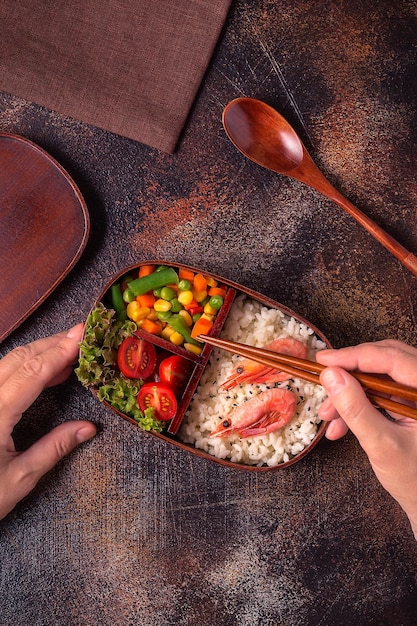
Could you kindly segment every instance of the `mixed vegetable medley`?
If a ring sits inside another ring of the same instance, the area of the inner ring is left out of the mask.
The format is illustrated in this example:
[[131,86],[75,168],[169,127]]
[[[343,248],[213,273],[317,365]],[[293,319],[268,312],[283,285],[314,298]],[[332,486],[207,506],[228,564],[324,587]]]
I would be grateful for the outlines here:
[[[165,266],[142,265],[136,273],[127,275],[112,286],[107,297],[92,310],[88,318],[80,351],[79,365],[75,371],[80,381],[87,387],[95,387],[99,401],[106,401],[118,410],[132,418],[145,430],[162,431],[168,421],[175,416],[181,398],[194,368],[194,360],[169,352],[169,344],[179,346],[196,355],[201,353],[203,345],[197,339],[199,335],[209,333],[226,296],[226,287],[209,276],[194,272],[187,268],[176,268]],[[138,328],[167,340],[167,350],[136,334]]]

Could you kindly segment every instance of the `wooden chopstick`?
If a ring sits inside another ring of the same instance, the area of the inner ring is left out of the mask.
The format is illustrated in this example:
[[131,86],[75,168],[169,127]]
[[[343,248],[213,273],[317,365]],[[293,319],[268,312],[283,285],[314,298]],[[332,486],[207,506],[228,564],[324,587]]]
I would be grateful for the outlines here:
[[[259,348],[206,335],[199,335],[198,339],[211,345],[263,364],[267,367],[284,371],[294,377],[298,377],[316,384],[320,384],[319,375],[326,367],[316,362]],[[417,420],[417,409],[393,400],[372,394],[368,390],[391,395],[408,400],[417,401],[417,389],[388,380],[383,379],[375,375],[356,372],[348,372],[361,383],[372,403],[379,407]]]
[[[228,349],[232,352],[239,355],[253,360],[275,369],[282,369],[283,364],[298,370],[294,375],[302,377],[302,373],[311,373],[320,374],[325,368],[325,366],[316,362],[255,347],[209,336],[204,335],[200,335],[201,339],[210,344],[221,348]],[[386,393],[414,401],[417,401],[417,389],[384,379],[372,374],[367,374],[355,371],[349,373],[360,381],[363,386],[374,391]]]

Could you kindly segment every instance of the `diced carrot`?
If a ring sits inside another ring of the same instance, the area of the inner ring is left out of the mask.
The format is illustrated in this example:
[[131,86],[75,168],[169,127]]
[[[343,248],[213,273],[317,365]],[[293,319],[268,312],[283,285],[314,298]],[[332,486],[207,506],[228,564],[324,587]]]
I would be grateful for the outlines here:
[[206,290],[207,286],[207,281],[205,277],[201,274],[196,274],[194,277],[193,283],[193,287],[197,292],[201,292]]
[[194,272],[186,268],[180,267],[179,270],[179,280],[187,280],[191,282],[193,282],[194,276]]
[[191,336],[195,339],[201,334],[207,334],[211,329],[213,325],[212,321],[206,318],[200,317],[195,323],[191,331]]
[[161,333],[162,329],[161,325],[156,322],[147,318],[145,319],[144,319],[142,323],[141,328],[152,334],[157,335]]
[[153,307],[156,300],[155,296],[151,293],[146,293],[136,297],[136,299],[139,303],[141,307],[146,307],[151,308]]
[[212,287],[208,290],[208,294],[209,296],[218,295],[225,297],[226,295],[226,288],[218,287]]
[[178,292],[178,285],[176,284],[170,284],[165,286],[167,286],[167,287],[172,289],[173,291]]
[[146,276],[153,273],[155,271],[156,267],[153,265],[143,265],[139,267],[139,272],[138,276],[141,277]]

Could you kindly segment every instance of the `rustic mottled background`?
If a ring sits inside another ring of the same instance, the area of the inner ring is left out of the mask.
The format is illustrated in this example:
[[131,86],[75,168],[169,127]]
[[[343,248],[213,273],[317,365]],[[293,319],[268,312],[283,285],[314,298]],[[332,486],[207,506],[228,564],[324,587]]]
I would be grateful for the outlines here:
[[[340,190],[406,246],[417,253],[416,201],[417,103],[417,2],[410,0],[386,1],[236,0],[175,155],[167,155],[0,92],[0,130],[19,134],[38,143],[68,169],[86,198],[92,219],[92,237],[79,264],[41,308],[3,343],[1,351],[71,325],[84,318],[105,281],[125,265],[148,258],[164,258],[204,267],[261,291],[296,310],[316,324],[336,346],[391,336],[416,344],[416,279],[337,206],[297,182],[272,174],[245,160],[228,141],[221,127],[221,111],[228,101],[240,95],[259,97],[276,107],[295,127],[318,164]],[[46,391],[26,414],[15,436],[23,447],[62,420],[89,417],[100,425],[100,435],[68,457],[40,483],[34,492],[0,524],[0,626],[75,625],[290,626],[415,625],[417,612],[416,544],[402,511],[379,486],[357,441],[350,435],[335,444],[323,440],[310,456],[286,470],[257,475],[233,471],[185,453],[140,432],[99,405],[73,378],[63,386]]]

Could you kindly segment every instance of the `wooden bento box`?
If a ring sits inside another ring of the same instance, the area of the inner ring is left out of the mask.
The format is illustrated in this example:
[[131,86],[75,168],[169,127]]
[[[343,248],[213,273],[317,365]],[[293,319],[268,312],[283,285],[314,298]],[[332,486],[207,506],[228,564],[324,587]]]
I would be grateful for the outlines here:
[[255,291],[205,270],[170,261],[153,260],[137,263],[119,272],[102,290],[93,305],[85,325],[77,376],[93,394],[119,416],[168,444],[230,468],[261,472],[288,467],[308,454],[324,435],[327,424],[319,420],[317,410],[325,395],[321,386],[274,372],[266,372],[260,366],[197,340],[200,333],[229,339],[280,351],[302,350],[304,358],[314,359],[315,351],[331,346],[324,334],[302,317],[285,306]]

